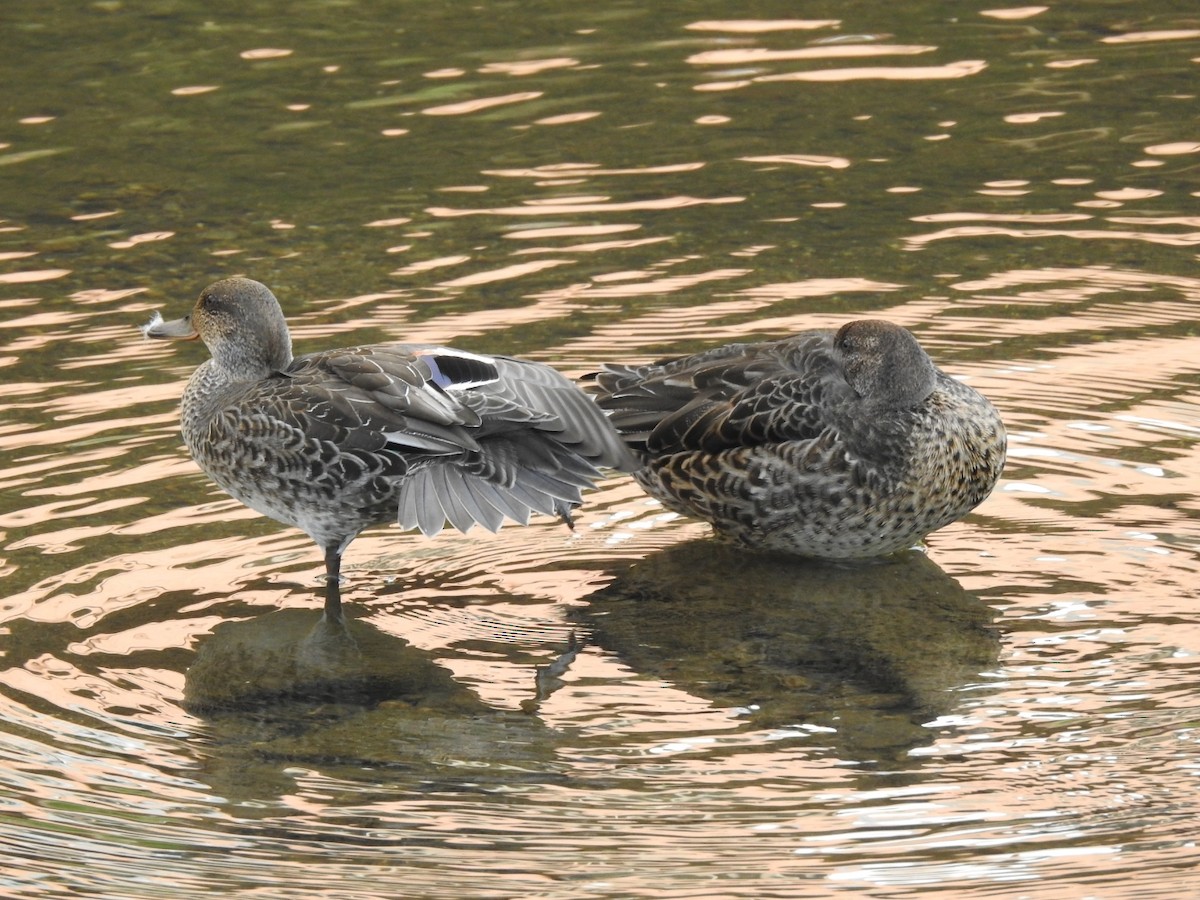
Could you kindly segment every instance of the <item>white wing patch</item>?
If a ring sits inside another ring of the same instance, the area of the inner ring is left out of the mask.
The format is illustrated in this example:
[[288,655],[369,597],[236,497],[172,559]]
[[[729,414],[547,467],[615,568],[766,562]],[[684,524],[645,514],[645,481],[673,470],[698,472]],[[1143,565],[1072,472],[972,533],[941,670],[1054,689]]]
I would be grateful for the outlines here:
[[413,352],[413,356],[424,358],[433,373],[434,383],[446,390],[464,390],[496,383],[499,379],[498,375],[473,379],[462,379],[456,380],[449,377],[438,364],[438,358],[453,358],[478,363],[494,371],[497,363],[493,358],[453,348],[434,347],[419,349]]

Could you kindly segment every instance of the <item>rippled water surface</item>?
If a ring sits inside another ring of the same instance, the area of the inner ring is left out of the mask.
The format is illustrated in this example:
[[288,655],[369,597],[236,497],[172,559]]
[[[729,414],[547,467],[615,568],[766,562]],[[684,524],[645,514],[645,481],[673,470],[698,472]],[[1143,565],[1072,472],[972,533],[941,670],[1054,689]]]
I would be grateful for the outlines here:
[[[4,896],[517,897],[1178,897],[1195,893],[1200,724],[1200,269],[1200,19],[1193,2],[1073,2],[1010,8],[953,3],[855,4],[427,3],[6,0],[0,140],[0,838]],[[998,489],[972,516],[932,536],[924,553],[846,568],[753,559],[707,542],[705,526],[666,514],[620,476],[590,494],[574,536],[552,523],[430,540],[377,528],[347,553],[348,635],[320,624],[320,554],[305,536],[251,513],[215,490],[189,460],[177,434],[177,396],[204,348],[142,343],[135,328],[156,309],[179,315],[208,281],[238,272],[271,284],[292,320],[298,350],[404,338],[528,356],[580,375],[607,360],[633,361],[877,315],[911,327],[944,369],[978,387],[1000,407],[1011,433],[1010,461]]]

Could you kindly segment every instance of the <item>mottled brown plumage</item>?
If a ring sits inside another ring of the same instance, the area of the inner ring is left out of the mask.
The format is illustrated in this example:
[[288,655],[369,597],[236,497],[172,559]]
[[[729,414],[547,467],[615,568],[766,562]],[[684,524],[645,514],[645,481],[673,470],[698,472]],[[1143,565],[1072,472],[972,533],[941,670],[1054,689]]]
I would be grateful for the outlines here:
[[495,532],[506,518],[525,525],[532,511],[568,518],[582,491],[601,475],[597,467],[634,468],[631,457],[603,415],[577,387],[550,367],[536,363],[417,344],[386,344],[345,348],[293,358],[288,327],[276,298],[263,284],[235,277],[205,288],[188,317],[166,324],[157,317],[142,330],[149,338],[202,338],[213,356],[193,373],[183,394],[181,416],[182,435],[193,458],[217,485],[254,510],[306,531],[324,550],[330,587],[326,610],[336,614],[341,554],[365,527],[392,522],[435,536],[447,523],[464,532],[477,523]]
[[776,342],[728,345],[692,356],[641,366],[609,366],[593,377],[596,399],[643,465],[634,475],[646,490],[673,510],[709,521],[718,533],[750,547],[821,558],[872,557],[909,547],[929,533],[965,515],[991,492],[1005,461],[1006,433],[997,411],[980,393],[939,371],[909,331],[887,322],[862,319],[833,330],[811,330]]

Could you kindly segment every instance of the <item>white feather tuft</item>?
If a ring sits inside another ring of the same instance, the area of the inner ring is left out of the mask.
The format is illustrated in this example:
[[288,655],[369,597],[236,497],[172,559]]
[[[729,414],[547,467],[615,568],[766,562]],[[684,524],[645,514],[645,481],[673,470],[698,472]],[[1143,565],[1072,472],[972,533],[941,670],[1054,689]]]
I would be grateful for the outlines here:
[[139,327],[144,339],[150,339],[150,331],[161,325],[164,321],[160,312],[155,310],[149,322]]

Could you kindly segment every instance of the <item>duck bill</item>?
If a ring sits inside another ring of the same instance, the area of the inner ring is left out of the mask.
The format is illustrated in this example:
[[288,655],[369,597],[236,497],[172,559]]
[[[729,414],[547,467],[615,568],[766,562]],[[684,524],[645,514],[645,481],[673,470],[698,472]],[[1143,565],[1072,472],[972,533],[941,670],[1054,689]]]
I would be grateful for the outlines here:
[[164,321],[159,313],[156,311],[148,324],[141,326],[142,335],[147,339],[184,340],[193,340],[200,337],[192,326],[190,315],[182,318],[170,321]]

